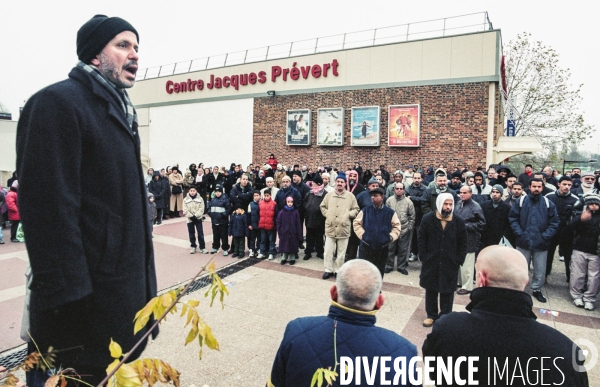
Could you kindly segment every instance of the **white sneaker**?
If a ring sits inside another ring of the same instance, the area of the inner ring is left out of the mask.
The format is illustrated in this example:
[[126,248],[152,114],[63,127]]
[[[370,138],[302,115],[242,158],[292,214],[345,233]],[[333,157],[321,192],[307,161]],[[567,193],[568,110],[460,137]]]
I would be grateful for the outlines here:
[[257,257],[255,258],[259,259],[263,259],[267,257],[266,256],[260,253],[259,253]]
[[560,256],[559,259],[559,261],[564,262],[564,256]]
[[584,307],[584,303],[582,299],[575,299],[574,298],[573,303],[576,307]]
[[268,259],[269,260],[273,260],[274,259],[274,255],[273,254],[269,254]]
[[204,249],[203,250],[202,248],[201,253],[207,254],[210,252],[208,250]]
[[584,309],[590,311],[596,310],[595,309],[595,307],[593,303],[591,302],[585,302],[584,305]]
[[229,251],[225,250],[224,249],[223,256],[228,256],[228,252]]
[[192,247],[190,251],[190,254],[195,254],[196,252],[196,247]]

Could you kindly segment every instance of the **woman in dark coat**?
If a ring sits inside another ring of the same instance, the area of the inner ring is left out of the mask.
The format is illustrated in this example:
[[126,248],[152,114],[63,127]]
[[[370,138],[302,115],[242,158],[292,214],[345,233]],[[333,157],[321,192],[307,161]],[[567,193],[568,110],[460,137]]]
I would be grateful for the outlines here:
[[282,257],[281,264],[284,265],[287,261],[289,255],[289,262],[290,266],[295,264],[295,258],[299,250],[299,246],[303,239],[303,231],[298,210],[294,206],[294,201],[292,197],[286,197],[286,204],[277,216],[276,224],[279,242],[278,252],[282,253]]
[[149,183],[148,187],[149,192],[154,195],[154,202],[156,205],[157,214],[156,219],[156,224],[161,224],[164,210],[168,207],[169,202],[168,191],[169,189],[167,180],[167,184],[165,184],[159,172],[155,171],[153,175],[153,179]]

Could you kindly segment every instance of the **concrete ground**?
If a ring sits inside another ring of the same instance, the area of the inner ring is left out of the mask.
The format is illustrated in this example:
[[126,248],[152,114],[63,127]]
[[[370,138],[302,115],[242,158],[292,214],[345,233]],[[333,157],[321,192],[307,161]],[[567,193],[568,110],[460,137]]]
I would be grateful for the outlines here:
[[[146,348],[144,357],[158,357],[168,362],[182,373],[181,386],[263,386],[268,377],[274,356],[281,340],[287,322],[297,317],[326,314],[330,303],[329,290],[334,280],[322,280],[323,261],[313,256],[308,262],[300,259],[295,266],[280,265],[278,261],[261,261],[224,278],[230,294],[225,299],[224,310],[217,302],[210,308],[202,290],[196,291],[185,297],[200,300],[200,315],[212,329],[220,345],[220,352],[204,348],[202,360],[198,359],[199,348],[196,341],[184,347],[188,329],[184,329],[185,319],[172,316],[161,326],[161,335]],[[425,317],[424,304],[424,291],[418,285],[420,262],[414,262],[409,265],[407,277],[395,271],[385,276],[383,290],[387,302],[377,314],[377,325],[390,329],[404,336],[420,348],[431,328],[424,328],[421,323]],[[587,339],[600,349],[600,311],[586,311],[572,305],[566,284],[564,264],[555,258],[552,273],[544,292],[549,301],[543,304],[534,299],[534,310],[540,322],[550,325],[574,340]],[[155,228],[154,237],[159,288],[164,289],[183,282],[192,277],[211,256],[202,254],[190,255],[184,219],[175,219]],[[24,288],[23,274],[27,259],[23,244],[8,243],[0,247],[0,351],[19,346],[18,333]],[[241,264],[241,260],[224,256],[219,251],[214,258],[220,268]],[[588,373],[591,386],[600,385],[600,367],[596,366]],[[454,311],[463,311],[469,297],[456,295],[454,303]],[[204,229],[209,250],[212,239],[210,223],[206,222]]]

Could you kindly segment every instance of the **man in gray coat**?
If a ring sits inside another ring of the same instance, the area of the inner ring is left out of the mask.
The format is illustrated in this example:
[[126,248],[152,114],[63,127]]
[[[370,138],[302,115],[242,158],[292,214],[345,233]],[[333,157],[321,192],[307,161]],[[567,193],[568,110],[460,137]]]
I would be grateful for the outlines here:
[[[58,351],[55,367],[74,368],[85,382],[96,385],[106,376],[106,368],[112,361],[108,347],[112,339],[121,345],[124,353],[130,351],[146,330],[133,334],[133,318],[156,293],[156,279],[150,226],[147,220],[146,191],[140,157],[140,142],[136,112],[125,90],[134,85],[138,66],[138,34],[131,24],[121,18],[96,15],[82,26],[77,34],[77,54],[80,61],[71,71],[67,80],[49,86],[32,96],[25,106],[19,120],[17,134],[17,162],[20,178],[19,202],[32,274],[29,331],[43,353],[51,346]],[[27,386],[43,386],[48,374],[34,370],[27,375]],[[136,349],[129,360],[137,359],[146,343]],[[102,184],[98,184],[96,171],[105,171]],[[44,165],[45,173],[39,174],[40,165]],[[36,350],[30,343],[29,352]]]
[[389,246],[387,262],[386,261],[385,273],[389,273],[393,270],[396,254],[398,257],[397,270],[404,275],[408,275],[407,266],[408,268],[408,258],[411,239],[415,222],[415,208],[411,200],[406,197],[405,192],[404,184],[400,182],[394,183],[394,194],[386,200],[386,206],[392,208],[396,213],[400,221],[401,229],[400,235],[397,240],[390,242]]
[[460,266],[460,272],[458,280],[460,288],[456,293],[460,295],[465,295],[471,292],[474,286],[475,256],[479,249],[479,244],[481,237],[481,232],[484,228],[486,223],[483,212],[479,204],[472,199],[472,188],[466,185],[460,188],[459,194],[461,199],[456,205],[454,209],[454,214],[460,217],[464,220],[467,231],[467,252],[464,263]]

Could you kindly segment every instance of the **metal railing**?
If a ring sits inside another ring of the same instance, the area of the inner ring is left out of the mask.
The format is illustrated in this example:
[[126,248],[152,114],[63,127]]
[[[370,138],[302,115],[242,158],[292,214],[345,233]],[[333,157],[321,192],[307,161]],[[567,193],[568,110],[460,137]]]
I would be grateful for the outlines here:
[[255,62],[355,48],[372,46],[431,38],[492,30],[493,28],[487,12],[469,14],[375,29],[334,35],[257,48],[158,66],[139,70],[136,79],[141,80],[230,66]]

